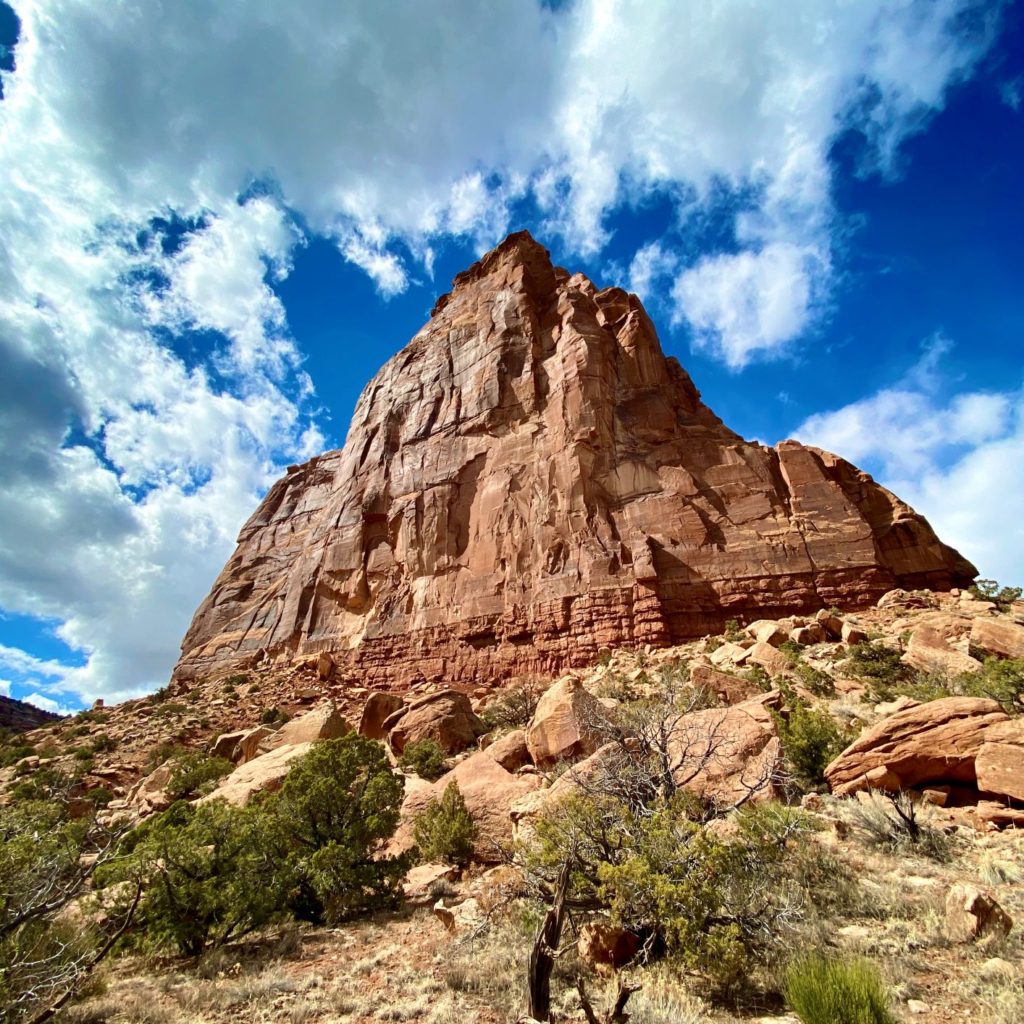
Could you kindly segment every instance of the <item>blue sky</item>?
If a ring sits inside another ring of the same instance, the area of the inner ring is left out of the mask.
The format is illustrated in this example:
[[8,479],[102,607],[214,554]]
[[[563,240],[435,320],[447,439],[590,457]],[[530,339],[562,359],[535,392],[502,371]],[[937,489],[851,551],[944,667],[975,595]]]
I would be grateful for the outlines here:
[[452,276],[510,231],[528,227],[563,266],[640,292],[669,352],[681,359],[711,406],[735,430],[770,444],[791,435],[848,456],[911,503],[990,577],[1024,583],[1024,202],[1024,13],[1021,5],[951,0],[718,4],[583,0],[562,4],[444,2],[340,5],[324,2],[144,5],[137,9],[62,0],[0,6],[0,153],[0,661],[0,691],[66,708],[141,692],[164,683],[191,614],[231,550],[238,528],[285,465],[341,443],[361,387],[418,329]]

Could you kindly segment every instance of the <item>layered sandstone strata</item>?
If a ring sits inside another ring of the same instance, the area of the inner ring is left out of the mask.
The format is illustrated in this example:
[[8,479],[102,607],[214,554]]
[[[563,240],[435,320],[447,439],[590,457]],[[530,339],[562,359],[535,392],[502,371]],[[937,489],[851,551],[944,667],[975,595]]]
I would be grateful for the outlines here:
[[663,354],[654,328],[637,297],[552,266],[547,250],[519,232],[457,278],[424,327],[371,381],[359,400],[345,446],[289,469],[242,529],[237,549],[193,619],[175,675],[183,680],[271,660],[330,651],[339,674],[387,688],[427,680],[464,686],[533,671],[548,674],[592,661],[604,646],[672,643],[720,629],[730,617],[747,621],[873,601],[893,587],[947,589],[973,579],[975,568],[938,539],[924,519],[867,475],[834,455],[787,440],[770,449],[737,436],[708,408],[680,363]]

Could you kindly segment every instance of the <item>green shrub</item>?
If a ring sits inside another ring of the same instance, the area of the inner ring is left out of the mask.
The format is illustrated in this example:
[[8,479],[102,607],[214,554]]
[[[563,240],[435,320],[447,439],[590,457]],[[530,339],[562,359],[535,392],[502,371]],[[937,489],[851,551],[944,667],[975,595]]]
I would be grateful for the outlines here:
[[912,670],[901,661],[902,655],[900,651],[881,643],[861,643],[852,647],[844,665],[845,669],[852,676],[864,682],[877,700],[889,700],[898,692],[897,687],[908,682],[913,676]]
[[798,662],[793,666],[798,680],[806,689],[816,696],[825,697],[834,697],[836,692],[834,680],[830,675],[804,662]]
[[1005,712],[1012,715],[1024,715],[1024,659],[1011,659],[1001,660],[994,658],[986,659],[980,672],[965,676],[962,680],[962,689],[966,694],[987,697],[998,702]]
[[403,787],[379,743],[351,734],[339,739],[319,743],[294,763],[280,790],[240,808],[218,801],[193,806],[180,800],[163,813],[146,821],[124,839],[118,861],[105,869],[97,880],[100,889],[128,880],[145,887],[137,924],[154,944],[173,944],[185,955],[196,956],[209,946],[219,946],[290,912],[309,918],[339,920],[356,913],[396,902],[408,859],[382,857],[382,847],[397,827]]
[[456,864],[466,864],[472,856],[477,829],[456,782],[452,781],[446,788],[440,800],[432,799],[414,822],[414,837],[421,859],[425,861],[441,861]]
[[978,579],[969,589],[969,593],[976,598],[994,602],[1000,610],[1007,610],[1010,604],[1020,599],[1022,594],[1022,588],[1001,586],[997,581],[989,579]]
[[874,965],[863,959],[838,960],[819,954],[808,954],[795,960],[786,971],[783,984],[783,992],[788,1004],[804,1024],[898,1024],[890,1009],[888,993]]
[[234,766],[231,761],[220,757],[214,757],[198,751],[187,751],[176,754],[172,759],[171,774],[165,790],[172,799],[188,799],[211,791],[215,782],[233,770]]
[[836,722],[828,712],[812,708],[799,701],[786,718],[777,715],[777,723],[785,757],[795,780],[802,789],[812,789],[825,784],[824,769],[844,748],[846,741]]
[[739,641],[743,636],[739,623],[736,619],[728,619],[725,624],[724,629],[724,635],[727,640],[732,641]]
[[523,851],[528,874],[550,879],[567,861],[572,868],[569,900],[577,905],[603,909],[619,925],[655,940],[675,967],[699,972],[710,985],[721,990],[735,989],[749,976],[751,963],[767,956],[776,948],[778,923],[791,908],[776,902],[789,857],[800,844],[796,840],[809,828],[801,812],[776,804],[748,805],[737,812],[735,833],[724,837],[705,827],[703,809],[691,794],[679,790],[670,800],[657,800],[642,808],[608,796],[573,796],[560,801],[536,821],[533,843]]
[[283,911],[291,881],[286,853],[279,831],[260,807],[238,808],[219,801],[197,806],[180,801],[161,814],[143,823],[126,838],[122,859],[99,877],[100,886],[121,881],[141,882],[145,894],[139,910],[138,924],[156,944],[173,943],[183,955],[196,957],[209,945],[216,946],[237,938],[270,921]]
[[444,749],[434,739],[427,738],[405,746],[398,763],[403,770],[410,771],[427,781],[433,781],[441,777],[446,772],[446,761]]
[[299,893],[292,906],[304,916],[338,921],[375,907],[393,905],[401,895],[400,886],[408,867],[408,858],[382,857],[382,848],[397,828],[405,781],[393,771],[381,744],[355,733],[317,744],[291,768],[281,789],[266,804],[276,818],[292,851],[290,862]]
[[33,746],[18,739],[13,739],[0,746],[0,769],[8,767],[25,758],[33,755],[37,752]]
[[511,729],[525,727],[531,722],[538,703],[546,687],[542,681],[534,679],[526,679],[518,682],[500,692],[486,707],[480,716],[489,729]]
[[273,706],[265,709],[261,715],[260,722],[264,725],[275,727],[285,724],[289,719],[288,715],[275,706]]

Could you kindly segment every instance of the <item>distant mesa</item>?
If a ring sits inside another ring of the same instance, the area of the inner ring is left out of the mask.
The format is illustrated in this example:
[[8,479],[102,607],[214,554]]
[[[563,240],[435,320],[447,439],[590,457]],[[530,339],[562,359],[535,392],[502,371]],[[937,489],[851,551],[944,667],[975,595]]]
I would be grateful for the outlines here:
[[438,299],[428,324],[371,379],[358,402],[345,446],[287,470],[242,529],[238,546],[193,618],[174,674],[178,681],[327,652],[341,678],[398,690],[420,682],[468,686],[532,672],[549,676],[592,662],[603,647],[671,644],[721,630],[725,623],[868,605],[893,588],[945,590],[970,584],[976,568],[937,537],[925,519],[866,474],[836,455],[789,440],[769,448],[737,436],[708,408],[678,360],[664,356],[654,327],[637,297],[552,265],[548,252],[525,232],[519,231],[454,279],[452,291]]
[[30,731],[39,728],[59,719],[60,715],[37,707],[32,704],[0,695],[0,729],[9,730],[17,733]]

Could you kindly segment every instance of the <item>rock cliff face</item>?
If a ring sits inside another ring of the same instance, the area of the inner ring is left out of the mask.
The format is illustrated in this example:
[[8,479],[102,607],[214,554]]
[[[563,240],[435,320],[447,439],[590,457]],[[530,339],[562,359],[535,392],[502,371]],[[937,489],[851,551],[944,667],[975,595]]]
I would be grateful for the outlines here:
[[772,449],[741,439],[704,405],[688,374],[661,350],[656,332],[637,297],[617,288],[597,289],[586,277],[552,266],[546,249],[519,232],[456,278],[424,327],[369,383],[358,403],[345,447],[288,470],[242,529],[236,551],[195,615],[174,676],[183,679],[322,652],[331,652],[341,676],[396,689],[422,679],[462,686],[529,672],[551,673],[592,661],[603,646],[671,643],[720,629],[728,618],[747,620],[867,603],[894,587],[945,589],[970,582],[975,568],[937,538],[924,519],[858,469],[832,454],[786,440]]

